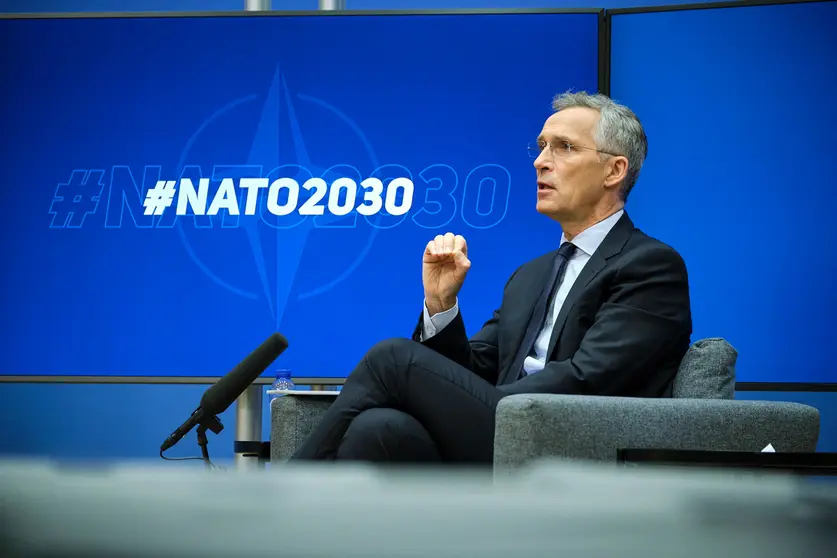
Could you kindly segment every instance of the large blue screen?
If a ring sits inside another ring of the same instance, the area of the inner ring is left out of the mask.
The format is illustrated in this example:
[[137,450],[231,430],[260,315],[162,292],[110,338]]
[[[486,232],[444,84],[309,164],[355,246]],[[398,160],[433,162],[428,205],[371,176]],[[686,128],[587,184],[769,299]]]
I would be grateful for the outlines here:
[[649,136],[649,158],[628,206],[637,225],[674,245],[685,258],[690,274],[695,337],[724,336],[739,350],[738,380],[753,382],[837,382],[832,353],[837,311],[837,266],[833,246],[837,238],[837,190],[834,179],[834,150],[837,145],[837,106],[830,97],[837,86],[837,33],[837,2],[830,2],[613,15],[611,93],[637,111]]
[[473,267],[459,301],[470,332],[476,331],[499,303],[504,283],[519,264],[558,245],[559,226],[536,213],[534,170],[525,150],[549,114],[552,95],[566,89],[597,89],[597,13],[537,14],[73,18],[0,20],[3,141],[0,150],[0,175],[4,187],[2,315],[2,373],[30,375],[223,375],[274,330],[287,335],[291,348],[274,364],[299,376],[345,376],[373,343],[385,338],[411,335],[422,307],[421,256],[427,241],[450,230],[467,237]]

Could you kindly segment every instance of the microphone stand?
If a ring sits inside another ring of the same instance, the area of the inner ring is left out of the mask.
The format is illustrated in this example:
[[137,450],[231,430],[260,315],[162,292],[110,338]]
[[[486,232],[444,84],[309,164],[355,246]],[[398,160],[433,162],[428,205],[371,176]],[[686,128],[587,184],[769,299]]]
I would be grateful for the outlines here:
[[216,416],[211,416],[201,421],[196,430],[197,438],[197,442],[201,449],[202,457],[206,470],[211,470],[213,466],[210,460],[208,449],[208,439],[206,433],[209,430],[216,434],[220,433],[223,430],[223,426]]
[[208,439],[206,435],[207,427],[202,424],[198,426],[196,431],[197,435],[197,442],[201,449],[202,456],[205,466],[207,470],[211,470],[212,466],[209,455],[207,446],[208,444]]

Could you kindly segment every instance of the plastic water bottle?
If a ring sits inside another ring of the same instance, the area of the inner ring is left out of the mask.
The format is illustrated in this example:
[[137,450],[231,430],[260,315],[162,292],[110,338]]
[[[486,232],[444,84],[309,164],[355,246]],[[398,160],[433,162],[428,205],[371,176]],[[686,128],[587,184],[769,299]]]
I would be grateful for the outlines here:
[[[277,370],[274,382],[271,387],[272,390],[293,390],[295,386],[291,378],[291,370]],[[272,394],[273,399],[274,398],[282,394]]]

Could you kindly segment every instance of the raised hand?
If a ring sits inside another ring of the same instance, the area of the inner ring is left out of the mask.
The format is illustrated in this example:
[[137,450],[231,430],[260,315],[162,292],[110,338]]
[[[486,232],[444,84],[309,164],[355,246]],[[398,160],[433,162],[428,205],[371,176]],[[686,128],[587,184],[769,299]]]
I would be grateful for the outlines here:
[[450,233],[436,237],[427,244],[423,256],[422,277],[427,308],[431,315],[450,309],[455,305],[457,295],[463,284],[471,263],[467,256],[467,244],[463,236]]

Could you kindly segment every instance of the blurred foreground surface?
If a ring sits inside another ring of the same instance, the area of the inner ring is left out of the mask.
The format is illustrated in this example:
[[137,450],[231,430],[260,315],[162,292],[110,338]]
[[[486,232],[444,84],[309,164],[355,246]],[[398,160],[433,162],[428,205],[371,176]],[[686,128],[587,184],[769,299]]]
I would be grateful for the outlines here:
[[332,464],[248,472],[214,472],[174,466],[62,467],[45,462],[0,462],[0,555],[5,557],[42,556],[106,556],[111,557],[168,556],[238,557],[259,556],[329,557],[545,557],[679,557],[794,558],[831,556],[837,545],[837,484],[782,476],[710,471],[621,468],[601,464],[543,462],[508,478],[495,480],[484,471],[452,470],[397,470]]

